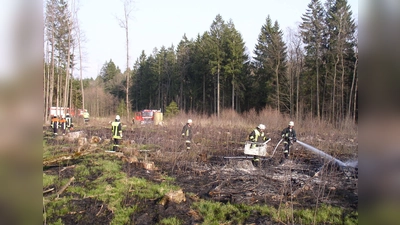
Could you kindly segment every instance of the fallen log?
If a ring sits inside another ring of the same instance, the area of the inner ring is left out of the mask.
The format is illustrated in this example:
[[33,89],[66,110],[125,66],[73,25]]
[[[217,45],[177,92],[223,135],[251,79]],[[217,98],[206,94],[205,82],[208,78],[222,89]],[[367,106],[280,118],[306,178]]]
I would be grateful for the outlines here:
[[63,155],[65,156],[59,156],[59,157],[44,161],[43,162],[43,166],[48,166],[52,165],[57,164],[62,161],[69,160],[73,158],[73,156],[71,155],[65,155],[67,156]]
[[67,155],[58,156],[58,157],[46,160],[43,161],[43,166],[53,166],[58,165],[63,161],[75,159],[81,156],[89,154],[94,151],[98,149],[96,148],[91,148],[91,146],[87,146],[88,148],[87,150],[83,151],[75,152],[71,154]]

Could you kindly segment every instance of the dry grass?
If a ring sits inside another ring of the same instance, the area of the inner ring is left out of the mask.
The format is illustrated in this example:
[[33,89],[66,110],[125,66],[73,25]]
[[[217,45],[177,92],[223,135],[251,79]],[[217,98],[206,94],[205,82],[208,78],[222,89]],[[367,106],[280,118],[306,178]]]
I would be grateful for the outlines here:
[[[247,139],[248,135],[258,124],[262,123],[266,125],[266,132],[268,137],[272,138],[271,143],[276,144],[281,139],[280,134],[291,119],[288,115],[283,115],[272,109],[265,109],[259,113],[251,111],[242,115],[230,110],[225,110],[221,112],[220,118],[192,113],[187,114],[181,113],[173,117],[165,118],[162,126],[141,125],[133,124],[122,117],[122,122],[126,127],[126,140],[134,140],[135,144],[127,146],[136,150],[143,149],[157,150],[150,154],[159,154],[163,157],[158,160],[173,163],[172,173],[186,170],[191,162],[198,160],[199,153],[204,153],[210,155],[234,155],[242,152],[243,142]],[[348,121],[336,127],[328,123],[317,121],[310,117],[300,121],[294,120],[298,139],[336,157],[339,155],[348,157],[357,155],[358,141],[357,137],[358,131],[357,126]],[[307,220],[306,224],[317,223],[318,210],[326,211],[320,204],[332,194],[323,181],[314,194],[317,201],[316,208],[303,213],[309,215],[312,220]],[[179,133],[189,118],[193,120],[193,149],[188,152],[184,151],[184,141]],[[296,212],[293,208],[293,203],[290,199],[288,206],[280,204],[281,214],[278,218],[285,218],[285,221],[296,223]],[[110,127],[110,122],[114,120],[114,115],[104,118],[91,118],[88,126],[103,127]],[[324,167],[321,172],[326,174],[322,181],[337,179],[337,177],[330,167]],[[292,146],[299,151],[294,157],[315,157],[298,144]],[[282,193],[293,192],[290,182],[291,170],[288,170],[288,179],[282,189]],[[75,122],[79,126],[84,126],[83,119]],[[109,148],[109,145],[99,145],[100,148]],[[173,219],[164,223],[178,223]]]

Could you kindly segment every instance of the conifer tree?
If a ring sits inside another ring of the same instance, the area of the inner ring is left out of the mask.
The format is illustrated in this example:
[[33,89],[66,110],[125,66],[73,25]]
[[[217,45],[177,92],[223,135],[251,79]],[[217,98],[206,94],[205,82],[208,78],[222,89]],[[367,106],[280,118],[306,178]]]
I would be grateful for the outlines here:
[[[311,0],[305,13],[302,17],[302,24],[300,25],[301,33],[305,47],[306,53],[305,62],[307,70],[304,77],[303,82],[304,91],[306,92],[309,97],[307,102],[312,106],[314,101],[314,95],[315,97],[315,102],[316,112],[318,120],[320,119],[320,104],[321,106],[320,97],[320,78],[321,69],[323,58],[323,53],[325,44],[324,39],[326,28],[324,21],[325,16],[325,12],[320,1],[318,0]],[[313,112],[315,110],[312,108],[309,109]]]
[[259,84],[256,88],[261,97],[259,101],[260,104],[265,106],[266,104],[273,105],[277,110],[281,110],[280,106],[281,102],[280,98],[282,94],[280,90],[282,83],[286,81],[280,79],[284,77],[284,75],[286,64],[285,62],[286,58],[286,46],[283,40],[283,35],[281,30],[277,21],[276,20],[273,26],[270,16],[268,14],[265,24],[262,26],[254,52],[255,55],[253,63],[255,69],[255,73],[258,78]]

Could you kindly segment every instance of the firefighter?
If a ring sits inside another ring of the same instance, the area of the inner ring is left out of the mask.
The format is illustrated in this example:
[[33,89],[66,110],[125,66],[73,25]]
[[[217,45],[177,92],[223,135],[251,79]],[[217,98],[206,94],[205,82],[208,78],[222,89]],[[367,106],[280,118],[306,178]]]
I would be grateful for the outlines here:
[[57,116],[53,116],[53,118],[51,120],[51,128],[52,126],[54,136],[55,136],[59,135],[57,133],[59,125],[59,118],[58,120]]
[[284,156],[287,160],[290,154],[290,148],[293,143],[297,141],[295,129],[294,131],[294,122],[292,121],[290,121],[288,125],[281,133],[282,138],[284,141]]
[[83,114],[84,121],[85,123],[89,122],[89,116],[90,116],[88,112],[87,111],[86,109]]
[[186,150],[189,151],[191,146],[192,134],[192,120],[190,119],[189,118],[185,126],[184,124],[181,134],[182,132],[182,136],[185,140]]
[[[259,124],[249,135],[249,140],[255,143],[252,143],[251,148],[255,148],[257,144],[258,143],[262,143],[268,140],[269,138],[266,137],[264,132],[265,128],[266,128],[264,124]],[[259,163],[259,157],[255,155],[252,161],[253,163],[253,165],[257,166]]]
[[111,123],[112,127],[112,131],[113,145],[113,150],[111,151],[118,152],[119,150],[119,146],[122,136],[123,138],[122,131],[122,125],[120,121],[120,116],[118,115],[116,115],[115,121]]
[[59,127],[60,127],[62,131],[62,135],[65,135],[66,131],[66,120],[64,114],[59,120]]
[[69,114],[70,113],[67,113],[65,118],[66,120],[66,126],[68,131],[69,131],[73,129],[72,118]]

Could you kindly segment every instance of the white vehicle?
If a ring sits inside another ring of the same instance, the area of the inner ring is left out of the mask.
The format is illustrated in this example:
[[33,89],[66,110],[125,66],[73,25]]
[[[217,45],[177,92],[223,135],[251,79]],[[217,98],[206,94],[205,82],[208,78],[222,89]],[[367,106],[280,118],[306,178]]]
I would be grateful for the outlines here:
[[267,141],[263,143],[247,141],[245,142],[244,153],[244,154],[248,155],[259,156],[263,156],[265,157],[270,155],[267,150],[267,143],[272,139],[268,139]]

